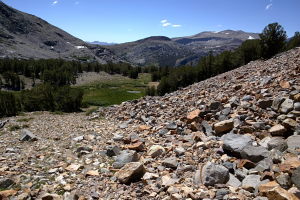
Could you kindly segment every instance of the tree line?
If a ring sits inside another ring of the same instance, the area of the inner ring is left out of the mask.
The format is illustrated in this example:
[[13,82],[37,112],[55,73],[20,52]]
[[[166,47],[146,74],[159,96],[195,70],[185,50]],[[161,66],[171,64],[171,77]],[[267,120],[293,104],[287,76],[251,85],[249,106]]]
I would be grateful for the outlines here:
[[[10,59],[6,58],[0,60],[0,89],[2,88],[9,91],[0,91],[0,117],[16,115],[19,111],[55,111],[72,112],[80,110],[83,95],[83,91],[77,88],[71,88],[70,86],[76,83],[76,79],[79,73],[86,72],[97,72],[104,71],[111,74],[121,74],[134,79],[138,78],[138,74],[142,72],[141,67],[134,67],[127,63],[110,63],[106,64],[92,63],[85,63],[74,61],[68,61],[60,59],[42,59],[38,60]],[[21,81],[20,74],[32,80],[33,89],[29,90],[24,90],[24,83],[22,79]],[[42,80],[42,84],[36,85],[36,79]],[[11,90],[20,91],[18,92],[11,92]]]
[[2,75],[2,79],[0,76],[0,87],[5,88],[9,90],[18,90],[24,89],[24,84],[23,80],[21,80],[19,75],[23,75],[33,80],[33,87],[35,84],[35,80],[40,79],[44,83],[49,83],[53,85],[61,86],[74,84],[79,73],[86,72],[98,72],[103,71],[112,74],[121,74],[128,77],[136,79],[138,77],[138,73],[142,72],[141,67],[134,67],[127,63],[115,63],[101,64],[96,62],[92,63],[84,63],[76,61],[68,61],[60,59],[44,59],[36,60],[32,59],[28,60],[22,59],[12,59],[6,58],[0,60],[0,74]]
[[278,53],[300,46],[300,35],[298,31],[290,40],[287,40],[287,36],[283,27],[277,23],[272,23],[265,27],[260,35],[260,39],[248,40],[242,43],[240,47],[233,51],[225,51],[215,56],[212,51],[206,56],[201,58],[198,64],[195,66],[167,67],[158,68],[152,67],[152,71],[150,70],[152,81],[161,81],[156,89],[153,87],[146,90],[147,95],[163,95],[181,88],[217,75],[239,67],[248,63],[251,61],[259,59],[268,59],[277,54]]

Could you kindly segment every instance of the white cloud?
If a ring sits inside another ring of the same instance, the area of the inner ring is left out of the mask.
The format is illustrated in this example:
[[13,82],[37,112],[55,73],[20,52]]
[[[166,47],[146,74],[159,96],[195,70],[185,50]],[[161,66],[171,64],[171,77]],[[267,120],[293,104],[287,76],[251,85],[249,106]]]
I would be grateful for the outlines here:
[[162,24],[163,27],[167,27],[171,25],[171,23],[167,22]]
[[162,26],[163,27],[167,27],[172,26],[170,27],[178,28],[182,26],[178,24],[173,24],[167,21],[169,20],[166,19],[164,19],[160,21]]
[[173,25],[172,26],[172,27],[177,28],[181,27],[183,25],[175,24]]
[[56,5],[58,2],[58,0],[56,0],[52,2],[52,5]]
[[265,10],[269,10],[272,6],[274,4],[271,3],[269,4],[265,7]]

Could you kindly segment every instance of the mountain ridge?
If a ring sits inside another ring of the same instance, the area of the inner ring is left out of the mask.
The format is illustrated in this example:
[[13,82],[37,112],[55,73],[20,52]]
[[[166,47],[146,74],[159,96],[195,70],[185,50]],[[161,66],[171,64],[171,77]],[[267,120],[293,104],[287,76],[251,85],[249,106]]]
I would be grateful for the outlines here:
[[117,62],[122,61],[112,54],[110,50],[101,46],[89,44],[50,24],[46,21],[36,16],[19,11],[1,2],[0,3],[0,42],[0,57],[21,58],[37,58],[35,59],[44,58],[61,58],[69,60],[83,59],[88,60],[94,60],[102,63],[111,62]]
[[85,42],[80,39],[75,37],[59,28],[36,16],[19,11],[0,2],[0,57],[33,59],[48,58],[61,58],[69,60],[94,61],[105,63],[111,62],[115,63],[120,62],[128,62],[135,66],[144,66],[148,65],[163,66],[196,65],[201,57],[207,55],[211,50],[215,55],[226,50],[232,50],[238,47],[244,41],[248,39],[257,39],[259,34],[240,31],[226,30],[217,32],[215,31],[206,31],[190,36],[170,38],[165,36],[152,36],[131,42],[111,45],[107,43],[95,42]]

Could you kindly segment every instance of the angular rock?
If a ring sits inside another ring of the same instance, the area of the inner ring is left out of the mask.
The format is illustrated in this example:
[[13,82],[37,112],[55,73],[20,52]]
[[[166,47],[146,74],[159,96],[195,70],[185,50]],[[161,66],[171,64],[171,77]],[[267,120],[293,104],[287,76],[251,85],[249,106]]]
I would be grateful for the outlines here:
[[84,166],[82,166],[79,164],[72,164],[67,167],[66,168],[67,171],[71,171],[74,172],[78,170],[83,167]]
[[286,129],[290,129],[295,130],[296,127],[300,125],[294,120],[289,118],[285,119],[282,123],[283,125]]
[[34,141],[38,140],[37,135],[36,137],[33,133],[26,129],[23,129],[21,132],[20,142],[21,141]]
[[121,149],[117,146],[108,146],[106,151],[106,155],[110,157],[115,156],[119,154],[120,154]]
[[154,145],[149,148],[151,149],[149,149],[147,154],[151,156],[153,158],[157,157],[165,153],[165,150],[162,146],[158,145]]
[[115,158],[115,163],[113,163],[113,167],[119,169],[117,168],[121,168],[127,163],[133,162],[137,162],[138,160],[138,155],[136,151],[130,150],[124,150],[122,151],[121,151],[119,155]]
[[300,167],[299,167],[293,171],[291,179],[292,183],[296,185],[295,186],[299,189],[300,189]]
[[245,135],[241,135],[229,133],[230,134],[227,134],[222,137],[223,143],[223,148],[225,152],[228,152],[234,155],[239,156],[243,148],[250,144],[252,141],[250,137]]
[[272,109],[276,111],[278,111],[280,107],[280,106],[285,99],[281,97],[276,97],[273,102],[272,105]]
[[278,124],[274,126],[269,129],[269,133],[270,132],[272,136],[283,136],[286,131],[287,131],[285,127],[279,124]]
[[167,159],[163,160],[162,165],[168,168],[176,169],[178,165],[177,159],[176,157],[173,157],[169,158],[165,158]]
[[296,102],[295,104],[294,102],[294,110],[296,111],[300,111],[300,102]]
[[287,189],[289,189],[290,188],[292,184],[291,179],[289,175],[290,174],[284,173],[282,174],[281,174],[276,177],[276,180],[282,188]]
[[222,133],[228,132],[232,130],[234,126],[234,124],[233,120],[225,120],[220,122],[219,122],[215,124],[214,125],[213,127],[217,135],[220,135]]
[[0,179],[0,188],[2,189],[6,189],[15,184],[15,183],[12,179],[6,178],[2,179]]
[[184,155],[185,151],[186,150],[182,147],[177,147],[177,149],[176,147],[174,151],[177,156],[181,156]]
[[272,137],[270,141],[267,144],[268,150],[270,150],[274,149],[278,150],[282,152],[286,150],[288,146],[287,147],[287,143],[284,138],[280,137]]
[[299,149],[300,149],[300,135],[294,135],[289,137],[288,137],[286,141],[287,143],[288,149],[294,150]]
[[203,167],[202,169],[201,178],[202,183],[207,186],[213,186],[216,184],[225,184],[229,179],[229,171],[226,167],[209,162],[207,162]]
[[242,182],[242,188],[248,191],[253,192],[257,189],[261,182],[260,180],[260,176],[258,175],[250,175],[246,176],[244,180]]
[[293,105],[294,103],[292,99],[285,99],[281,105],[280,106],[280,112],[285,114],[293,110]]
[[177,128],[177,124],[174,122],[169,123],[166,127],[166,129],[171,130],[176,130]]
[[274,200],[298,200],[298,198],[294,195],[290,193],[284,189],[279,186],[278,186],[276,187],[275,187],[265,192],[264,195],[265,196],[269,199]]
[[143,176],[146,172],[146,171],[142,163],[136,162],[130,162],[132,163],[128,163],[118,171],[115,175],[116,178],[118,179],[120,183],[128,184],[132,182],[139,181]]
[[276,181],[273,181],[269,182],[260,184],[259,188],[258,188],[261,195],[263,195],[267,192],[273,189],[274,188],[279,186],[279,185]]
[[262,172],[267,171],[270,169],[273,164],[272,159],[270,158],[266,158],[257,163],[256,168],[255,166],[254,171]]
[[200,109],[197,109],[193,111],[189,113],[188,112],[187,119],[189,123],[190,123],[194,121],[199,115],[201,113]]
[[243,148],[241,152],[241,156],[242,158],[247,159],[253,162],[258,162],[262,160],[267,157],[268,157],[268,150],[261,146],[257,146],[247,145],[247,146]]
[[179,179],[172,178],[168,175],[166,175],[161,178],[161,182],[162,186],[170,186],[175,184],[178,183]]
[[257,101],[257,103],[260,108],[265,109],[270,108],[272,106],[273,100],[269,99],[261,99]]
[[227,183],[226,184],[226,185],[230,185],[229,186],[237,188],[241,186],[241,181],[240,183],[239,179],[237,179],[234,175],[230,173],[229,175],[229,179]]

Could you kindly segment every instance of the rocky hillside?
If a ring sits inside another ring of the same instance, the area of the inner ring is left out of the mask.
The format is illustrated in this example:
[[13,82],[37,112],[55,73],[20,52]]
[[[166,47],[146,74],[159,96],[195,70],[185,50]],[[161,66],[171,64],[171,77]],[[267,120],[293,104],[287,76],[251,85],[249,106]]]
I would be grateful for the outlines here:
[[200,57],[207,55],[211,51],[217,54],[227,50],[232,50],[238,47],[244,41],[250,39],[257,39],[259,38],[258,34],[239,31],[226,30],[219,32],[203,32],[193,36],[181,37],[172,39],[161,36],[151,37],[133,42],[120,44],[109,47],[116,55],[128,61],[137,65],[149,65],[166,66],[164,65],[174,66],[190,64],[196,64]]
[[120,60],[109,49],[96,45],[89,44],[73,36],[58,28],[35,16],[19,11],[8,6],[1,1],[0,2],[0,57],[2,58],[6,57],[27,58],[57,58],[87,60],[92,60],[94,59],[102,63],[110,61],[115,62],[119,62]]
[[118,106],[100,109],[88,117],[81,113],[58,115],[46,113],[28,113],[24,116],[13,117],[2,120],[0,139],[0,198],[17,197],[16,199],[163,199],[188,199],[257,199],[278,199],[295,200],[300,198],[300,64],[300,48],[276,56],[270,60],[252,62],[235,70],[214,77],[162,97],[149,97],[124,103]]

